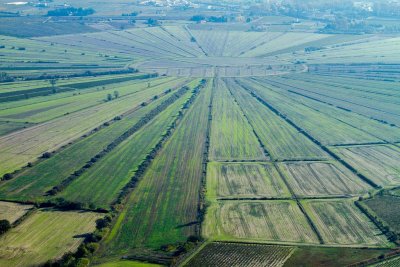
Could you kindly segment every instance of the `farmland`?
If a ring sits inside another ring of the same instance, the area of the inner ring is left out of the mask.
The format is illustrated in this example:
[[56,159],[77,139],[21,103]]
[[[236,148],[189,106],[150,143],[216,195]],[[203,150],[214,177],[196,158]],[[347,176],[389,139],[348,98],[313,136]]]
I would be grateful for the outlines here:
[[348,170],[336,163],[337,164],[326,162],[289,162],[279,164],[280,168],[287,178],[296,195],[303,196],[328,196],[353,195],[365,193],[370,187]]
[[53,1],[9,2],[0,0],[0,163],[0,266],[129,266],[287,266],[397,266],[399,253],[400,139],[400,70],[398,12],[400,6],[395,0],[382,3],[339,0],[329,4],[324,1],[208,1],[89,1]]
[[[35,212],[14,229],[1,237],[0,254],[1,256],[0,263],[5,266],[29,266],[33,264],[42,264],[51,259],[60,257],[66,252],[76,250],[83,239],[84,234],[94,231],[95,227],[95,220],[101,216],[94,213],[82,212],[63,212],[47,210]],[[46,227],[41,226],[46,221]]]
[[215,84],[214,107],[211,117],[213,117],[211,131],[210,158],[213,160],[250,160],[263,159],[264,155],[259,143],[250,126],[241,111],[239,106],[234,101],[225,85],[219,80]]
[[333,151],[342,157],[349,163],[354,165],[357,170],[365,175],[378,184],[382,186],[398,185],[400,180],[399,171],[400,152],[397,147],[389,145],[383,145],[381,146],[353,146],[333,149]]
[[[211,93],[211,82],[198,94],[191,107],[185,114],[172,134],[146,172],[131,196],[128,204],[119,217],[116,226],[112,231],[106,243],[109,253],[126,253],[135,246],[147,246],[156,248],[163,244],[185,241],[188,236],[195,234],[196,226],[200,181],[203,165],[198,159],[203,156],[207,130],[209,107],[203,103],[210,103]],[[189,163],[183,165],[178,162],[182,156]],[[194,150],[187,149],[190,145]]]
[[[74,202],[88,203],[100,207],[108,207],[117,196],[118,193],[133,175],[139,164],[159,141],[167,130],[169,125],[173,122],[181,107],[189,96],[187,92],[183,97],[161,113],[141,129],[121,143],[110,153],[96,162],[96,168],[92,168],[87,171],[81,176],[70,184],[66,190],[62,192],[59,196]],[[121,161],[125,164],[120,165]],[[115,166],[110,169],[109,166]],[[108,186],[104,187],[105,183]]]
[[386,238],[367,217],[350,201],[339,201],[307,201],[305,206],[316,225],[322,236],[324,241],[328,244],[355,245],[373,245],[378,246],[387,242]]
[[218,243],[217,242],[208,244],[203,248],[183,266],[241,266],[245,265],[252,266],[282,266],[284,263],[291,255],[294,251],[293,247],[274,246],[251,244],[225,243]]
[[13,223],[28,212],[28,211],[32,209],[34,207],[31,205],[23,205],[11,202],[0,202],[0,220],[7,220],[11,223]]
[[397,233],[400,233],[400,225],[399,218],[396,212],[400,204],[400,198],[388,195],[377,195],[372,198],[366,200],[362,203],[366,205],[370,210],[374,214],[381,220],[383,221],[384,225],[388,225],[390,229]]
[[303,243],[318,243],[318,240],[300,209],[295,202],[289,201],[267,201],[263,202],[253,201],[249,202],[223,201],[209,207],[204,229],[204,235],[213,239],[220,240],[245,240],[278,242]]
[[35,159],[45,152],[52,151],[74,140],[107,121],[111,120],[115,117],[138,107],[143,102],[147,101],[156,95],[160,94],[166,90],[166,86],[175,86],[182,82],[178,80],[169,84],[160,85],[138,93],[138,95],[129,96],[101,104],[101,108],[95,106],[72,113],[18,132],[7,135],[0,138],[0,156],[2,163],[0,174],[6,173],[14,169],[22,167],[25,164]]
[[276,197],[288,197],[289,193],[279,174],[272,164],[266,163],[220,163],[214,162],[208,164],[207,176],[208,190],[207,195],[208,193],[209,198],[215,198],[256,197],[267,197],[271,198]]

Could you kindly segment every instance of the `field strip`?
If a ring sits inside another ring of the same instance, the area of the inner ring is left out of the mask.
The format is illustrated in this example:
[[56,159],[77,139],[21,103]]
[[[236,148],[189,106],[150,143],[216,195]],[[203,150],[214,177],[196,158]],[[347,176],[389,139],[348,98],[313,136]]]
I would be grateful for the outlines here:
[[177,45],[170,42],[165,39],[162,39],[149,31],[145,29],[143,31],[147,32],[148,34],[157,39],[163,42],[167,43],[171,45],[175,48],[180,50],[185,53],[189,54],[194,57],[196,57],[196,55],[191,52],[181,48],[182,47],[175,46]]
[[377,184],[365,176],[359,173],[350,165],[339,157],[334,153],[326,146],[313,137],[306,131],[294,123],[292,120],[285,116],[266,101],[262,97],[258,96],[255,92],[248,88],[244,86],[242,86],[245,90],[249,91],[252,95],[254,97],[260,102],[267,107],[273,112],[294,127],[301,133],[327,153],[333,158],[340,162],[341,163],[346,167],[349,169],[361,179],[363,180],[370,185],[375,188],[379,187],[378,186]]
[[[368,106],[359,103],[355,103],[351,101],[344,99],[338,98],[309,90],[299,87],[293,85],[289,85],[278,81],[274,81],[269,79],[264,79],[267,81],[272,84],[278,84],[278,88],[279,87],[283,86],[287,88],[283,88],[283,89],[290,91],[290,88],[294,88],[301,91],[305,91],[310,92],[314,94],[320,95],[324,97],[338,100],[352,104],[360,106],[374,110],[384,113],[390,114],[392,115],[399,116],[399,114],[397,114],[383,110]],[[312,98],[313,100],[318,101],[323,103],[323,102],[314,98]],[[308,97],[304,95],[305,94],[298,93],[305,97]],[[369,119],[371,119],[363,115],[361,116],[363,116]],[[298,92],[294,92],[292,93],[296,93]],[[288,88],[289,86],[289,90]]]
[[[351,171],[355,174],[360,178],[374,187],[378,187],[377,186],[374,182],[367,178],[362,174],[358,173],[355,169],[340,158],[334,153],[326,147],[321,144],[311,136],[307,133],[305,132],[299,127],[295,124],[289,119],[285,117],[284,116],[285,120],[286,120],[309,138],[318,145],[322,148],[334,158],[336,159],[344,165]],[[259,97],[253,92],[253,96],[257,98],[261,102],[272,110],[277,114],[283,117],[280,113],[271,106],[263,99]],[[312,219],[312,218],[309,217],[310,221],[315,228],[315,230],[319,232],[316,227]],[[321,241],[324,240],[321,234],[320,233]],[[304,207],[301,205],[302,209],[305,211]]]
[[261,147],[259,141],[254,133],[254,130],[245,118],[241,108],[230,93],[224,82],[220,79],[216,78],[213,86],[214,96],[214,104],[212,112],[211,132],[210,141],[210,152],[209,156],[210,160],[254,159],[257,160],[263,160],[265,157]]
[[21,219],[20,218],[24,216],[31,211],[34,207],[35,206],[29,205],[25,205],[17,203],[11,202],[6,202],[0,201],[0,220],[7,220],[12,224],[13,224]]
[[[208,119],[207,124],[206,137],[203,156],[202,161],[203,167],[201,179],[201,187],[199,191],[199,200],[198,205],[197,220],[196,235],[201,237],[203,223],[204,223],[207,204],[206,194],[207,190],[207,177],[208,165],[210,146],[211,132],[213,115],[212,115],[215,90],[212,90],[209,102],[208,109]],[[216,81],[214,78],[212,81],[214,89]]]
[[[275,169],[278,173],[280,177],[283,181],[288,189],[290,193],[295,200],[297,205],[304,216],[312,230],[314,232],[318,239],[321,244],[325,243],[324,242],[321,235],[318,231],[314,224],[307,213],[306,212],[301,203],[297,198],[297,197],[293,190],[290,186],[286,179],[280,171],[278,167],[276,162],[273,163]],[[265,148],[265,146],[257,136],[258,141],[260,142],[260,147],[264,148],[264,152],[266,157],[269,157],[268,151]],[[232,95],[232,97],[236,100],[231,91],[229,90]],[[251,126],[250,121],[248,121]],[[242,113],[244,114],[243,111],[242,109]],[[248,118],[245,115],[246,119]],[[253,130],[254,132],[254,127]]]
[[316,145],[304,136],[295,128],[267,108],[239,85],[232,80],[234,79],[226,79],[232,92],[242,108],[244,113],[259,137],[260,141],[267,151],[270,157],[274,160],[287,160],[292,159],[299,160],[306,159],[311,160],[330,159],[329,155]]
[[57,259],[69,252],[75,252],[80,244],[83,240],[86,234],[93,232],[96,228],[96,220],[104,216],[101,213],[69,211],[45,210],[41,209],[34,212],[14,228],[11,229],[5,234],[0,237],[0,265],[3,266],[39,266],[52,259]]
[[373,247],[386,246],[390,245],[390,244],[385,235],[374,221],[369,218],[358,206],[354,204],[354,200],[304,200],[304,206],[310,214],[316,226],[323,236],[325,242],[329,244],[345,245],[364,245]]
[[[176,157],[170,150],[176,151],[177,145],[179,150],[183,149],[180,147],[182,135],[186,129],[184,127],[187,122],[195,123],[187,120],[193,116],[197,116],[192,106],[203,107],[198,105],[205,103],[199,101],[210,95],[208,86],[201,88],[199,86],[192,96],[186,103],[180,113],[167,132],[142,164],[139,166],[137,171],[114,205],[125,204],[125,208],[117,219],[117,223],[112,229],[105,242],[103,253],[112,254],[116,253],[120,255],[120,249],[131,249],[133,239],[136,245],[143,246],[142,242],[147,242],[148,235],[153,231],[160,231],[165,232],[164,227],[172,227],[168,224],[173,224],[173,232],[180,232],[179,236],[172,235],[176,238],[190,230],[177,226],[175,220],[185,220],[186,216],[195,217],[187,220],[195,220],[198,216],[199,203],[197,201],[193,207],[184,206],[193,210],[196,214],[186,214],[178,213],[182,218],[173,219],[173,222],[161,220],[156,223],[166,224],[162,229],[156,228],[153,216],[159,213],[149,212],[143,211],[142,205],[150,205],[151,209],[157,209],[157,205],[174,205],[164,198],[181,197],[182,194],[163,195],[162,189],[165,185],[160,185],[160,183],[175,183],[180,182],[173,179],[168,181],[163,177],[168,177],[169,172],[178,173],[175,175],[180,175],[177,171],[176,167],[170,166],[168,162]],[[154,164],[161,164],[162,168],[167,170],[159,170],[157,175],[162,175],[162,179],[158,179],[154,178]],[[201,181],[199,181],[199,189],[189,195],[182,196],[197,199],[199,196],[200,185]],[[173,210],[160,210],[159,216],[166,212],[170,214]],[[127,236],[123,234],[127,231],[134,233],[134,234]],[[207,115],[210,107],[207,104],[202,111],[207,107]],[[157,203],[160,196],[163,198],[161,203]],[[208,122],[209,118],[206,115],[203,119]],[[191,224],[190,232],[196,224]],[[171,240],[165,241],[161,240],[162,243],[169,242],[173,242]],[[203,155],[205,151],[196,151]],[[173,233],[165,233],[169,236]],[[156,185],[162,188],[155,188]],[[138,224],[139,219],[142,223]],[[168,155],[165,154],[167,149]],[[139,228],[143,228],[142,232]]]
[[184,28],[190,36],[190,37],[194,39],[199,48],[204,54],[205,56],[209,56],[208,55],[202,47],[194,36],[190,29],[186,26],[188,25],[185,25]]
[[[378,139],[383,140],[380,142],[372,142],[358,143],[361,144],[391,144],[392,142],[373,133],[370,132],[372,131],[368,131],[359,127],[355,126],[354,125],[339,118],[332,116],[330,117],[332,117],[345,124],[351,127],[355,128],[368,134]],[[341,143],[343,144],[334,144],[331,146],[342,146],[346,145],[359,144],[357,143],[353,143],[345,144]],[[307,96],[301,95],[304,97],[309,98],[315,101],[325,104],[328,104],[316,99],[313,99]],[[316,111],[322,112],[308,105],[305,105],[308,107]],[[373,119],[375,121],[379,121],[377,122],[381,123],[386,126],[387,125],[383,123],[379,120]],[[330,116],[329,113],[327,113],[327,116]],[[367,117],[363,115],[360,116],[362,116],[366,118],[367,118]],[[290,91],[290,90],[288,91],[292,93],[294,93]],[[342,109],[343,108],[337,107],[338,108]],[[394,127],[398,128],[397,126]],[[368,119],[372,119],[370,118],[368,118]],[[352,112],[354,111],[349,111]],[[296,93],[294,92],[296,94],[298,93]]]
[[[36,161],[38,156],[47,151],[52,151],[57,150],[77,140],[81,135],[85,136],[96,130],[100,121],[100,126],[107,122],[109,123],[116,117],[126,115],[141,108],[142,103],[152,101],[155,95],[151,95],[155,93],[157,97],[166,93],[162,89],[162,85],[159,85],[150,91],[145,90],[141,97],[144,102],[140,102],[140,98],[135,99],[134,108],[129,106],[132,100],[131,98],[125,99],[121,98],[114,101],[107,102],[105,108],[99,111],[96,107],[82,111],[79,113],[72,113],[65,117],[60,118],[9,134],[0,138],[2,153],[0,153],[0,159],[4,162],[0,169],[0,176],[18,169],[28,162]],[[44,136],[39,133],[45,130],[48,135]],[[171,82],[179,86],[180,80]],[[64,135],[57,135],[59,131],[63,131]],[[16,154],[20,155],[20,157],[10,156]],[[79,123],[85,118],[85,123]],[[88,123],[89,119],[93,121]],[[125,103],[129,105],[121,105]],[[16,145],[12,145],[17,141]],[[30,142],[33,145],[29,146]],[[33,156],[26,156],[29,154]]]
[[[217,197],[216,200],[221,201],[247,201],[252,200],[256,201],[261,200],[275,201],[288,200],[292,200],[295,198],[291,197],[287,197],[281,196],[283,197]],[[294,199],[301,200],[333,200],[348,199],[352,199],[355,197],[351,195],[344,195],[342,196],[317,196],[315,197],[311,196],[309,197],[305,196],[297,197]]]
[[[154,50],[149,50],[141,48],[134,48],[139,49],[149,52],[149,53],[158,54],[158,55],[159,56],[155,55],[149,58],[155,58],[164,57],[165,55],[155,51],[159,50],[163,51],[167,53],[171,53],[171,51],[152,45],[151,42],[145,43],[147,42],[142,42],[140,41],[140,37],[137,36],[133,33],[129,31],[125,31],[123,32],[131,36],[129,36],[129,37],[125,35],[120,35],[114,32],[107,32],[111,35],[114,35],[118,37],[138,43],[148,48],[150,47],[154,47]],[[136,39],[129,38],[132,36],[136,37]],[[182,56],[183,55],[177,54],[175,55],[180,56]]]
[[248,124],[251,128],[255,136],[256,137],[260,147],[262,148],[264,155],[267,160],[270,159],[270,155],[265,146],[261,140],[260,137],[255,130],[254,127],[244,111],[242,106],[239,103],[236,98],[232,93],[231,89],[229,89],[229,85],[228,87],[225,81],[225,85],[229,92],[231,96],[234,100],[237,105],[240,109]]
[[[388,124],[376,119],[372,119],[364,115],[361,115],[348,109],[337,106],[336,103],[327,103],[318,99],[306,96],[304,94],[293,92],[293,90],[284,88],[280,85],[274,85],[275,81],[271,81],[267,79],[266,81],[270,83],[273,87],[269,88],[272,91],[282,96],[282,90],[288,91],[290,93],[301,96],[298,98],[289,96],[290,100],[294,101],[308,108],[340,122],[348,126],[375,138],[379,142],[386,143],[384,142],[390,143],[394,141],[399,141],[398,133],[400,134],[399,128],[391,128]],[[393,132],[397,132],[398,134],[392,134],[388,136],[378,131]],[[254,80],[254,82],[260,84],[260,81]],[[356,106],[362,106],[358,104],[353,104]],[[389,115],[393,113],[385,113]],[[288,87],[290,85],[283,85]],[[304,88],[299,90],[305,90]],[[347,112],[351,112],[348,115]]]
[[[159,105],[149,112],[141,119],[123,134],[116,139],[112,142],[102,151],[93,157],[99,159],[103,157],[110,152],[125,140],[134,134],[142,128],[160,113],[164,111],[167,107],[173,103],[187,92],[190,89],[187,87],[183,87],[176,92],[170,97],[164,101]],[[70,176],[66,179],[62,181],[59,185],[57,185],[47,193],[51,195],[56,195],[64,189],[78,177],[74,174],[79,172],[81,176],[87,169],[86,165],[80,169],[76,171]],[[91,167],[96,166],[97,161],[92,163]]]

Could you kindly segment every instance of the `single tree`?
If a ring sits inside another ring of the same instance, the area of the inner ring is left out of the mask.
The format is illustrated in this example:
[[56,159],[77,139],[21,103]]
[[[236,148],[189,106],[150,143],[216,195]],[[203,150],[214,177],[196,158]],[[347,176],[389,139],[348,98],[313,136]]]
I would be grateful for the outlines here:
[[107,101],[111,101],[113,99],[112,94],[107,94]]
[[57,92],[56,86],[57,82],[57,79],[53,78],[54,79],[50,79],[49,82],[52,87],[52,92],[55,93]]
[[118,91],[114,91],[114,97],[117,98],[119,97],[119,92]]

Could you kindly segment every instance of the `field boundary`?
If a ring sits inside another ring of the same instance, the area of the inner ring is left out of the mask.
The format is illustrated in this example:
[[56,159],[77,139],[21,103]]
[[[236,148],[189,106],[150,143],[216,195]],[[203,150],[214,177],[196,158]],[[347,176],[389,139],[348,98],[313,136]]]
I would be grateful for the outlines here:
[[[123,117],[131,114],[137,111],[147,105],[153,102],[159,98],[164,96],[171,92],[167,90],[162,93],[158,95],[154,95],[154,96],[129,110],[121,114],[116,116],[112,119],[104,122],[100,125],[86,132],[81,136],[70,142],[51,152],[51,156],[64,150],[68,147],[86,138],[108,126],[116,122],[120,120],[118,119],[123,119]],[[11,174],[13,179],[23,172],[25,170],[35,165],[40,163],[49,158],[44,158],[43,156],[39,156],[35,161],[29,162],[27,166],[24,166],[19,169],[13,171]],[[172,91],[174,91],[183,85],[188,83],[188,80],[183,81],[185,82],[180,83],[174,87]],[[10,179],[4,179],[4,176],[0,178],[0,186],[3,181],[10,180]],[[32,127],[40,125],[41,124],[36,124]]]
[[279,116],[301,133],[327,153],[332,157],[341,163],[362,180],[371,186],[376,189],[381,187],[364,175],[356,171],[353,167],[338,156],[327,147],[313,137],[306,131],[297,125],[295,123],[272,106],[261,97],[252,90],[243,85],[236,79],[234,80],[239,84],[261,103],[270,109],[274,113]]

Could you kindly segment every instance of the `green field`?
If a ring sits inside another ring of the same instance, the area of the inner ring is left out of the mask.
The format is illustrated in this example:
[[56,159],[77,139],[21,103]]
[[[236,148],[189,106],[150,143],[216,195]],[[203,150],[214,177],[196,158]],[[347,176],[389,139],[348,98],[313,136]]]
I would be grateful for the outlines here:
[[[116,198],[121,189],[126,185],[134,174],[138,166],[156,145],[165,133],[175,118],[184,103],[190,95],[189,91],[178,100],[142,128],[125,140],[112,151],[104,157],[96,162],[95,168],[91,168],[81,176],[75,180],[60,194],[56,196],[70,201],[84,203],[97,207],[108,208]],[[197,82],[193,82],[190,87],[197,85]]]
[[42,153],[56,149],[71,142],[104,123],[124,113],[137,109],[141,103],[149,100],[153,97],[162,93],[171,87],[176,86],[183,82],[182,78],[166,84],[162,84],[154,87],[148,90],[143,90],[139,93],[134,95],[120,98],[113,101],[105,102],[100,106],[96,106],[81,110],[29,128],[25,130],[0,137],[0,159],[2,163],[0,170],[1,175],[19,168],[41,156]]
[[[162,245],[184,242],[188,236],[195,234],[199,196],[199,189],[201,185],[202,163],[199,159],[203,156],[207,130],[209,108],[207,103],[210,103],[212,81],[209,81],[208,85],[202,89],[194,102],[184,115],[181,121],[150,166],[137,186],[130,196],[127,204],[119,217],[106,242],[107,254],[116,254],[127,253],[132,248],[145,246],[153,248],[158,248]],[[189,164],[180,164],[182,159]]]
[[372,198],[366,200],[361,203],[365,204],[373,214],[377,215],[378,219],[383,221],[385,225],[388,225],[390,229],[397,233],[400,233],[400,217],[398,211],[400,204],[400,198],[395,196],[383,195],[377,195]]
[[42,264],[49,260],[59,258],[67,252],[72,252],[76,250],[83,239],[83,235],[95,231],[95,220],[101,217],[100,214],[85,212],[64,212],[48,210],[40,210],[31,215],[15,228],[11,230],[0,238],[0,264],[4,266],[31,266],[37,264]]
[[215,80],[215,91],[213,101],[212,123],[211,130],[210,159],[218,161],[243,160],[259,160],[264,158],[264,155],[256,136],[255,135],[252,128],[246,120],[241,110],[239,105],[235,103],[226,86],[221,80]]
[[274,113],[255,99],[240,86],[233,84],[232,80],[228,81],[229,87],[246,115],[265,148],[273,159],[284,160],[298,160],[302,159],[306,160],[317,159],[326,159],[330,157],[323,151],[295,129]]
[[21,2],[0,1],[0,220],[9,220],[0,224],[0,266],[133,266],[278,267],[397,266],[400,249],[400,88],[400,34],[398,1],[309,1],[295,0],[261,1],[228,0],[214,1],[92,1],[62,0]]

